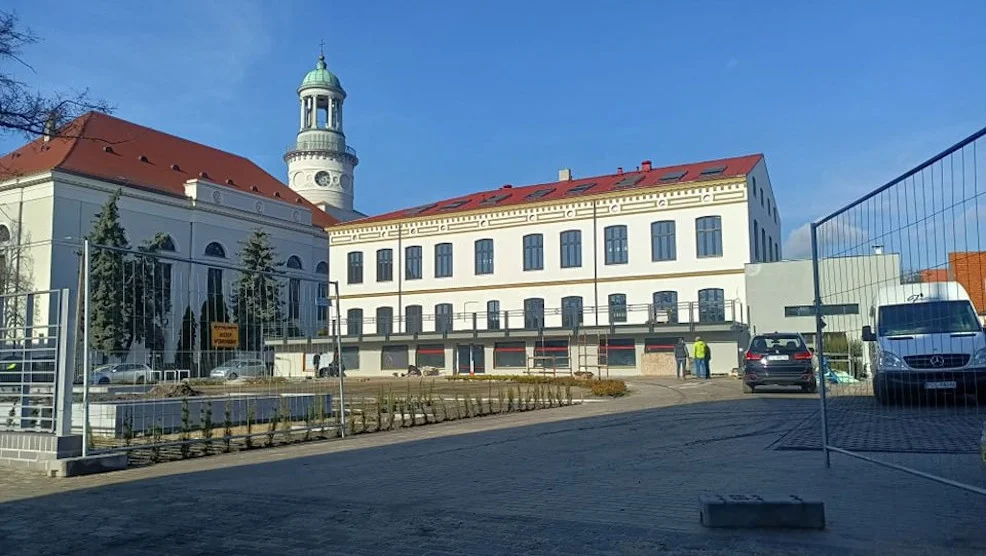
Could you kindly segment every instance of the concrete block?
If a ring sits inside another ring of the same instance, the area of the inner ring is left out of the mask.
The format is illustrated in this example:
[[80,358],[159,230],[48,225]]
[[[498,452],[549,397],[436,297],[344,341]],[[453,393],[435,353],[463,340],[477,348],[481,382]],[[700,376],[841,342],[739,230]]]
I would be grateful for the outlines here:
[[125,469],[128,462],[128,455],[124,453],[113,453],[92,456],[62,459],[51,462],[53,475],[60,477],[68,477],[93,474]]
[[794,495],[783,497],[763,497],[756,495],[702,495],[700,499],[700,513],[702,526],[713,528],[794,528],[825,529],[824,503],[817,501],[807,501]]

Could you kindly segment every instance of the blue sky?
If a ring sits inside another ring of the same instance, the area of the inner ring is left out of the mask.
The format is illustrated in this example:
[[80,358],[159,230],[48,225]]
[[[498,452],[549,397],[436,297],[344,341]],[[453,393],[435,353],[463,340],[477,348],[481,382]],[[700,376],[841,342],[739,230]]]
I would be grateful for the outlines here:
[[[804,255],[804,224],[868,191],[986,124],[985,1],[941,1],[933,3],[833,1],[822,3],[768,1],[618,2],[549,1],[449,2],[264,2],[228,1],[151,3],[7,1],[5,9],[13,8],[44,41],[23,53],[37,72],[21,76],[43,90],[88,89],[115,104],[117,116],[249,157],[284,180],[283,152],[293,140],[297,124],[296,85],[315,62],[320,40],[326,41],[326,58],[348,93],[345,118],[347,138],[362,157],[356,172],[356,208],[373,214],[508,183],[516,185],[555,180],[558,168],[571,167],[577,177],[610,173],[648,158],[661,165],[764,152],[783,220],[788,255]],[[0,152],[18,147],[23,138],[0,135]]]

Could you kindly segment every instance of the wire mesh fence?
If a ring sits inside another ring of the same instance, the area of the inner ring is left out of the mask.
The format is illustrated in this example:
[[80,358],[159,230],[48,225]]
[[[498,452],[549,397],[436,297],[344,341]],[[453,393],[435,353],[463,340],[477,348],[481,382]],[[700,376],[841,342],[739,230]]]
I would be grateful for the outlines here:
[[342,386],[333,352],[312,357],[294,353],[279,353],[276,346],[287,339],[327,337],[334,322],[330,317],[329,283],[324,269],[307,273],[295,256],[282,265],[269,253],[247,244],[239,258],[250,265],[229,265],[223,252],[213,251],[208,261],[183,259],[166,250],[167,241],[158,246],[134,251],[87,244],[84,266],[83,353],[76,380],[81,396],[74,422],[83,429],[88,450],[139,450],[143,445],[154,448],[142,454],[153,459],[162,457],[160,450],[170,448],[184,457],[195,451],[227,450],[285,441],[295,435],[337,434],[345,420],[339,401]]
[[986,205],[986,128],[812,226],[817,320],[821,355],[839,351],[847,361],[824,365],[822,442],[826,451],[842,452],[967,489],[986,494],[986,224],[982,223]]

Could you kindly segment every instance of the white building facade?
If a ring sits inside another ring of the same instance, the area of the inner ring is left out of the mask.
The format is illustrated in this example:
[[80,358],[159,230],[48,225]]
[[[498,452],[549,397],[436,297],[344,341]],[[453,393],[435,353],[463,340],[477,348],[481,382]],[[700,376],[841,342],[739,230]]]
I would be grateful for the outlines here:
[[737,366],[736,356],[746,335],[746,292],[744,266],[751,261],[779,259],[779,221],[763,156],[754,156],[654,170],[647,160],[638,171],[572,181],[569,171],[561,171],[558,182],[519,188],[509,187],[330,227],[330,275],[341,283],[344,344],[350,344],[347,367],[367,373],[401,371],[411,364],[429,364],[454,372],[516,373],[520,367],[557,364],[541,359],[557,352],[573,370],[603,351],[610,374],[635,374],[643,353],[666,350],[678,337],[690,342],[700,334],[713,343],[713,372],[726,373]]

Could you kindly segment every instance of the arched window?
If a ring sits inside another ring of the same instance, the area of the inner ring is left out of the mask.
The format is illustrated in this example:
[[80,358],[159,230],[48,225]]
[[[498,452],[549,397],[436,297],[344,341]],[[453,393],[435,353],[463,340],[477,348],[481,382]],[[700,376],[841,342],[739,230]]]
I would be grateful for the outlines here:
[[294,270],[303,270],[302,260],[296,255],[291,255],[293,256],[289,257],[286,264],[287,268]]
[[207,256],[219,258],[226,258],[226,254],[225,250],[223,246],[217,242],[210,242],[206,247],[204,253]]
[[319,275],[328,275],[328,265],[326,261],[320,261],[315,268],[315,273]]
[[0,224],[0,242],[8,242],[11,238],[11,234],[9,228],[5,225]]

